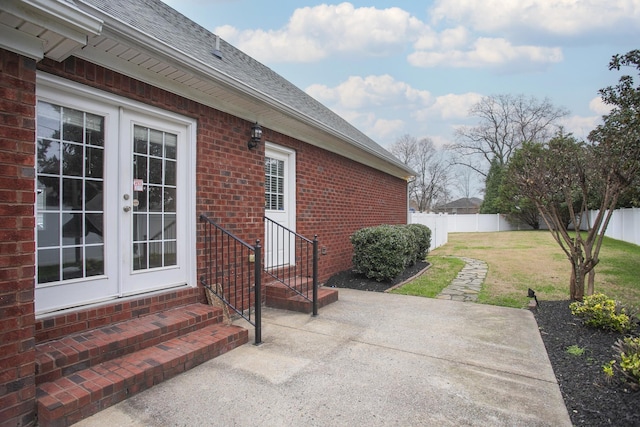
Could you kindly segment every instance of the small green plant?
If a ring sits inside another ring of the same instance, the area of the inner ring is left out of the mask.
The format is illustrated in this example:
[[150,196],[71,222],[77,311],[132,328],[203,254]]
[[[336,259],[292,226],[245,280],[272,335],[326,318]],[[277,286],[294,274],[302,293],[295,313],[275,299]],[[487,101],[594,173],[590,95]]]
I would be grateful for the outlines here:
[[571,355],[576,356],[581,356],[583,355],[585,350],[577,345],[572,345],[568,347],[567,346],[566,352]]
[[614,300],[601,293],[596,293],[592,295],[585,297],[582,302],[574,302],[569,305],[572,314],[584,319],[584,324],[592,327],[624,333],[630,331],[633,326],[631,316],[627,314],[627,310]]
[[640,337],[624,337],[626,338],[617,340],[613,347],[617,351],[616,359],[611,361],[603,366],[604,373],[609,377],[614,377],[614,371],[620,372],[627,383],[629,383],[632,389],[636,390],[640,390]]

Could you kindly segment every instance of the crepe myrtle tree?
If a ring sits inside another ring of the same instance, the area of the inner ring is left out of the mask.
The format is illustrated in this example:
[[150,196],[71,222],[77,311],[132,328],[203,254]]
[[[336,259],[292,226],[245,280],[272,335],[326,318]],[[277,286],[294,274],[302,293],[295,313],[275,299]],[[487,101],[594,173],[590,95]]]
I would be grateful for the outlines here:
[[[634,87],[632,76],[622,76],[617,85],[608,87],[599,91],[603,101],[613,107],[610,113],[603,117],[603,123],[590,133],[587,142],[579,141],[572,136],[560,132],[547,143],[525,143],[514,155],[509,164],[505,177],[506,181],[517,186],[522,196],[526,197],[534,203],[545,223],[571,263],[570,298],[574,301],[594,293],[595,268],[599,261],[599,253],[606,229],[620,196],[631,186],[636,185],[640,171],[640,87]],[[624,66],[632,66],[640,71],[640,51],[635,50],[623,55],[613,56],[609,68],[618,70]],[[567,209],[571,224],[575,225],[575,230],[570,233],[563,217],[563,209]],[[597,209],[596,216],[587,216],[588,209]]]

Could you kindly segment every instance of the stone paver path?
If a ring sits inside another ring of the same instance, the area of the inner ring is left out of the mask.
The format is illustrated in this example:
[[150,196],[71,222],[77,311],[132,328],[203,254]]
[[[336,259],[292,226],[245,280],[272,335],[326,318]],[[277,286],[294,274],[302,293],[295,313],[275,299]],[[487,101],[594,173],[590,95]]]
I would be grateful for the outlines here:
[[459,272],[457,276],[436,298],[441,299],[468,302],[476,302],[482,284],[487,274],[487,266],[485,262],[478,260],[464,257],[460,257],[466,264],[464,268]]

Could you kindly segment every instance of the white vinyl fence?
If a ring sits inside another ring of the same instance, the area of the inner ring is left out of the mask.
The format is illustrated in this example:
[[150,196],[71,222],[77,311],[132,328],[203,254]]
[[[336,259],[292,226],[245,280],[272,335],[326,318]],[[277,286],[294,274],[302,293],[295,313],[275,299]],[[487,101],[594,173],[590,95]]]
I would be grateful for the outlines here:
[[[522,230],[532,229],[527,226],[513,226],[500,214],[439,214],[411,213],[410,218],[411,223],[418,223],[428,226],[432,232],[432,244],[430,248],[434,249],[448,242],[448,232],[488,232]],[[640,208],[628,208],[615,210],[605,233],[608,237],[640,245]],[[590,217],[594,217],[598,211],[589,211]],[[544,227],[543,222],[540,227]]]

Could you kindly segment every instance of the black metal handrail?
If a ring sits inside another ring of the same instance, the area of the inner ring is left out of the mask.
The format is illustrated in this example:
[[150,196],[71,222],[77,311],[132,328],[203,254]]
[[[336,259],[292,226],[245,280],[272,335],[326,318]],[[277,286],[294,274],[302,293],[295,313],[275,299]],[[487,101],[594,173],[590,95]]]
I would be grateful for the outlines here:
[[[223,228],[210,219],[206,215],[202,214],[199,219],[204,223],[203,235],[205,246],[206,272],[199,277],[201,283],[235,312],[255,327],[255,345],[261,344],[261,310],[262,298],[261,289],[262,267],[262,255],[260,242],[258,239],[255,246],[250,245]],[[254,311],[252,316],[252,306]]]
[[[318,240],[317,235],[311,240],[265,216],[265,239],[266,245],[265,272],[270,276],[312,303],[314,317],[318,315]],[[311,290],[312,297],[308,297]],[[309,284],[311,278],[311,289]]]

